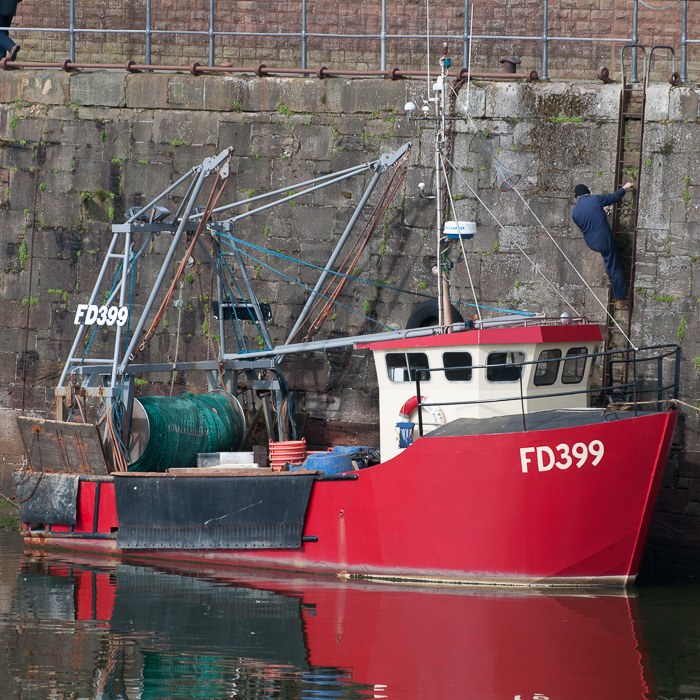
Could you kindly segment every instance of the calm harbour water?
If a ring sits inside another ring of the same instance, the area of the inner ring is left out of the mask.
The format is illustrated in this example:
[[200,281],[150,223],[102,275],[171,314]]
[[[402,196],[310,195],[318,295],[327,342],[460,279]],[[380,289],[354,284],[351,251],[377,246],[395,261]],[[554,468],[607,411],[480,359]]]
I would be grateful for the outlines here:
[[100,557],[25,551],[18,532],[0,530],[0,700],[91,698],[109,699],[350,698],[517,700],[635,700],[639,698],[700,698],[700,585],[638,587],[631,595],[562,595],[479,589],[425,589],[257,573],[227,569],[185,569],[142,566]]

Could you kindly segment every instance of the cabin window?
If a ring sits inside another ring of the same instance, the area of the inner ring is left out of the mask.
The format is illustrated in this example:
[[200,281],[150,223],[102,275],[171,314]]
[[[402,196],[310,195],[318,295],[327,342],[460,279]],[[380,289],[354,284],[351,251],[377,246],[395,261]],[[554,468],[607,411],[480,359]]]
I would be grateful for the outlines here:
[[562,354],[561,350],[557,349],[548,349],[541,352],[539,356],[534,375],[534,382],[535,386],[546,386],[554,384],[558,375],[559,363],[558,358],[561,358]]
[[472,357],[470,353],[466,352],[445,352],[443,355],[443,364],[445,368],[445,376],[448,381],[471,381],[472,377]]
[[511,352],[492,352],[487,357],[487,368],[486,372],[487,380],[494,382],[514,382],[520,379],[522,372],[522,365],[517,363],[525,362],[525,353],[518,351]]
[[[429,366],[426,353],[408,352],[406,353],[388,353],[386,356],[386,363],[389,379],[393,382],[415,382],[416,378],[416,370],[428,370]],[[422,372],[420,376],[420,381],[429,381],[430,377],[429,372]]]
[[568,349],[563,365],[562,382],[566,384],[571,384],[580,383],[583,379],[585,372],[587,356],[588,351],[586,347],[577,347]]

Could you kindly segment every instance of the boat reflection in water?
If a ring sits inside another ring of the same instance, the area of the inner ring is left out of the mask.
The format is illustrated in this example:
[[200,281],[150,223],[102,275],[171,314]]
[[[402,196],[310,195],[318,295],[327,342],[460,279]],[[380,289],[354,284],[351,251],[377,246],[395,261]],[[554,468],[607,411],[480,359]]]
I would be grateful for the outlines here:
[[[636,599],[622,595],[548,594],[505,589],[413,588],[319,578],[295,578],[228,570],[189,571],[177,566],[166,570],[86,558],[54,558],[29,554],[22,563],[12,610],[19,621],[10,661],[13,678],[30,678],[30,650],[45,648],[47,634],[70,631],[69,642],[52,640],[46,667],[61,669],[51,684],[58,693],[72,692],[99,698],[345,698],[477,698],[481,700],[613,700],[655,697],[649,670],[639,646]],[[50,621],[39,628],[28,623],[38,620]]]

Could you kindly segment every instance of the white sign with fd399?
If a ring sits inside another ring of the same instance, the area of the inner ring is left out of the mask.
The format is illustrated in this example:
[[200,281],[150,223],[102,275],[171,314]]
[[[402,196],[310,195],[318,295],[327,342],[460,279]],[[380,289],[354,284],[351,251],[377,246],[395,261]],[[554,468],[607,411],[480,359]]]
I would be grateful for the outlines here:
[[522,472],[527,474],[530,467],[536,467],[539,472],[549,471],[555,467],[565,470],[574,465],[578,468],[588,464],[595,466],[600,462],[604,455],[605,450],[604,445],[600,440],[594,440],[589,443],[577,442],[572,445],[562,443],[553,448],[548,446],[526,447],[520,448],[520,457]]
[[104,306],[99,306],[91,304],[81,304],[77,306],[74,322],[77,325],[83,324],[88,325],[92,325],[96,324],[100,326],[108,325],[109,326],[115,325],[124,326],[128,320],[129,314],[128,307]]

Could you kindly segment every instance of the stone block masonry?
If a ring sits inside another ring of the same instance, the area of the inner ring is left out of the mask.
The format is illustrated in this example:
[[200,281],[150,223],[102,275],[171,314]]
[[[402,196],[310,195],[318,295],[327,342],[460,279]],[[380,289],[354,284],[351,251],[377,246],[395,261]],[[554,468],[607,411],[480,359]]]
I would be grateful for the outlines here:
[[[340,301],[360,314],[339,307],[318,337],[380,331],[384,325],[402,328],[422,294],[434,294],[433,209],[417,190],[419,181],[434,190],[432,126],[426,122],[408,124],[401,110],[408,100],[420,102],[426,87],[423,80],[269,78],[22,70],[0,72],[0,456],[0,491],[10,494],[9,473],[23,459],[14,417],[21,412],[44,416],[52,410],[54,388],[73,339],[75,307],[86,302],[110,240],[110,223],[122,221],[129,207],[145,204],[200,161],[232,145],[234,152],[225,198],[232,201],[365,162],[412,141],[406,179],[353,272],[359,278],[388,285],[382,288],[357,282],[348,285]],[[570,218],[573,184],[586,181],[594,192],[611,191],[614,181],[620,86],[588,82],[531,84],[474,81],[467,106],[465,89],[458,94],[456,110],[469,113],[505,166],[520,172],[523,197],[602,299],[607,282],[600,258],[587,250]],[[700,264],[697,240],[700,190],[700,104],[693,88],[650,85],[643,160],[632,339],[641,344],[680,343],[683,402],[696,404],[700,369]],[[517,251],[515,240],[583,314],[602,323],[602,311],[517,195],[497,192],[492,162],[468,149],[474,126],[455,126],[450,153],[460,175],[453,178],[455,216],[477,222],[478,234],[466,244],[466,255],[481,305],[559,314],[565,308]],[[288,279],[311,283],[318,273],[306,265],[323,265],[371,176],[367,175],[240,222],[236,234],[267,251],[250,250],[249,270],[273,312],[273,340],[283,341],[305,300],[305,291]],[[371,359],[362,351],[345,350],[289,359],[284,370],[302,409],[318,409],[318,418],[307,420],[308,441],[322,445],[340,436],[375,443],[378,393]],[[682,406],[673,460],[666,475],[651,541],[676,540],[700,548],[700,478],[689,468],[700,460],[700,422],[694,409]],[[201,260],[183,285],[183,313],[171,308],[140,360],[196,360],[212,356],[216,349],[208,303],[213,287],[206,261]],[[134,307],[142,308],[168,242],[155,238],[134,281]],[[472,301],[462,255],[453,255],[452,292],[455,304],[467,315]],[[175,391],[202,390],[201,377],[183,372],[175,379]],[[169,393],[171,376],[150,376],[143,393]],[[110,331],[99,331],[91,342],[106,353],[111,347]],[[478,204],[466,182],[490,205],[504,229]],[[175,192],[170,204],[174,210],[182,193]],[[257,347],[250,327],[245,342]],[[281,268],[286,278],[273,273],[269,266]]]

